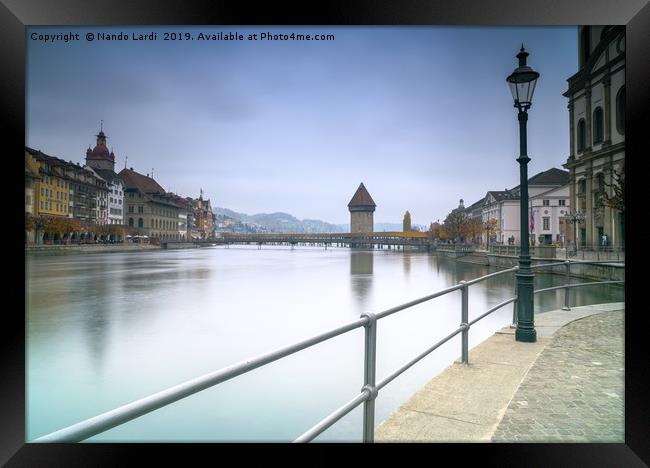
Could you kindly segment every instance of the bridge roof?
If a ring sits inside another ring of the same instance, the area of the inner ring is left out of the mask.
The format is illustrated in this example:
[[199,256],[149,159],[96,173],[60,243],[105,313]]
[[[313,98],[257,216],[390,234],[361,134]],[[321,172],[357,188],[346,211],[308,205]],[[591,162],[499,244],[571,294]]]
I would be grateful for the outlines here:
[[349,207],[354,206],[376,206],[376,205],[372,198],[365,187],[363,183],[361,183],[348,205]]

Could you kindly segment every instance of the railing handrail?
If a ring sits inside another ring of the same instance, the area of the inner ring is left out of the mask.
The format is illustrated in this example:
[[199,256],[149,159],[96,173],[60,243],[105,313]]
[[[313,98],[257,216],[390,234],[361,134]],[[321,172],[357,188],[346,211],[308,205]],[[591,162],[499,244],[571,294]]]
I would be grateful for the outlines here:
[[79,441],[100,433],[198,392],[300,351],[363,326],[369,321],[364,317],[326,332],[288,346],[251,358],[204,375],[114,409],[34,440],[33,442]]
[[[483,318],[517,299],[512,297],[494,306],[484,313],[471,321],[466,320],[467,308],[467,294],[469,286],[493,277],[517,271],[519,266],[488,274],[469,281],[462,281],[458,284],[375,314],[363,314],[359,319],[302,341],[257,356],[190,380],[101,414],[35,439],[30,442],[77,442],[106,431],[150,412],[265,365],[361,327],[366,327],[366,362],[368,358],[368,347],[372,345],[371,356],[373,361],[370,371],[366,370],[366,374],[372,374],[372,383],[363,387],[358,395],[297,438],[294,442],[308,442],[324,431],[362,403],[366,405],[372,403],[372,422],[374,422],[374,400],[379,390],[436,349],[460,333],[463,333],[463,362],[467,364],[467,334],[470,327]],[[369,334],[376,333],[376,321],[403,310],[452,292],[457,290],[463,291],[463,322],[457,329],[378,383],[374,384],[374,367],[376,338],[368,339]],[[556,267],[564,265],[567,276],[567,281],[564,285],[534,291],[535,294],[558,289],[566,289],[565,305],[568,309],[568,289],[596,284],[624,283],[624,281],[599,281],[577,284],[569,284],[568,274],[571,264],[604,263],[563,260],[554,263],[540,264],[530,268]],[[364,440],[368,437],[364,429]],[[615,267],[620,265],[607,265]]]
[[556,263],[549,263],[533,265],[530,266],[531,269],[534,269],[546,267],[556,266],[568,263],[572,264],[585,265],[593,264],[596,265],[610,266],[616,268],[625,268],[625,263],[621,261],[609,261],[605,260],[597,261],[570,259],[544,259],[544,261],[550,261]]

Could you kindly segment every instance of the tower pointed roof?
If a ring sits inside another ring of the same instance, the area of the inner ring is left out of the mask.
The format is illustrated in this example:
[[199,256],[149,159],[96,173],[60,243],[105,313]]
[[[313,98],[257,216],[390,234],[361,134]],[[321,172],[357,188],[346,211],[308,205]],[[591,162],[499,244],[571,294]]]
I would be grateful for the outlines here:
[[95,148],[91,152],[90,146],[86,152],[86,160],[106,160],[112,162],[115,160],[115,156],[113,152],[109,150],[106,144],[106,136],[103,131],[103,123],[102,121],[100,132],[96,135],[97,139]]
[[361,183],[348,205],[348,207],[359,206],[371,206],[376,207],[376,205],[372,198],[365,187],[363,183]]

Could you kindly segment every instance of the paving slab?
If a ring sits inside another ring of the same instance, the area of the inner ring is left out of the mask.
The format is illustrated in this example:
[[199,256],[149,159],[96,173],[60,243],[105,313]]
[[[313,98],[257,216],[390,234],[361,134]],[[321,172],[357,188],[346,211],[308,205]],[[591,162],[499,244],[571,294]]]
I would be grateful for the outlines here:
[[538,358],[518,388],[492,438],[494,442],[570,442],[624,443],[624,317],[622,311],[605,311],[572,322],[559,330]]
[[[561,392],[567,390],[552,387],[547,378],[537,378],[532,389],[523,398],[517,392],[530,373],[543,375],[557,373],[567,366],[566,356],[556,352],[538,372],[534,365],[547,347],[555,341],[557,332],[568,324],[596,314],[608,313],[623,315],[624,302],[591,306],[573,307],[570,311],[558,310],[539,314],[534,318],[538,337],[536,343],[522,343],[514,340],[514,328],[505,327],[469,351],[469,365],[456,361],[429,382],[375,429],[375,442],[480,442],[501,441],[528,441],[553,434],[557,439],[581,441],[592,438],[599,429],[605,441],[615,440],[620,431],[618,423],[609,433],[603,429],[602,422],[608,418],[617,417],[619,409],[613,402],[618,398],[620,379],[617,373],[605,387],[609,399],[600,406],[590,407],[584,415],[600,410],[601,417],[588,427],[583,423],[571,420],[562,428],[553,419],[568,419],[566,410],[584,406],[577,397],[594,390],[585,390],[561,408],[557,405],[563,400]],[[617,339],[622,340],[622,329],[615,324],[604,325],[602,321],[596,318],[587,331],[587,335],[572,330],[557,348],[569,353],[570,345],[564,341],[578,338],[587,351],[595,349],[599,340],[609,349],[617,349]],[[549,418],[543,419],[540,415],[516,417],[515,410],[521,407],[526,407],[542,413],[548,409]],[[597,334],[589,338],[589,334],[599,333],[598,326],[604,327],[616,336],[611,340],[602,341]],[[554,406],[537,394],[541,391],[555,395]],[[578,364],[585,355],[580,355],[573,363]],[[589,381],[587,377],[575,376]]]

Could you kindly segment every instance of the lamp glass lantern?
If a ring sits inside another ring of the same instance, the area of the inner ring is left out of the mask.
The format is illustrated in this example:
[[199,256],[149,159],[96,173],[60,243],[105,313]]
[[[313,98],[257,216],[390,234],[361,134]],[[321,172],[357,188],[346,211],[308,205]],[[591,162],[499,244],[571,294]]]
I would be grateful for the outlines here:
[[523,43],[519,53],[516,57],[519,59],[519,65],[507,79],[515,104],[513,104],[521,110],[526,110],[532,105],[532,99],[535,87],[539,74],[530,67],[526,65],[526,59],[529,54],[523,49]]

